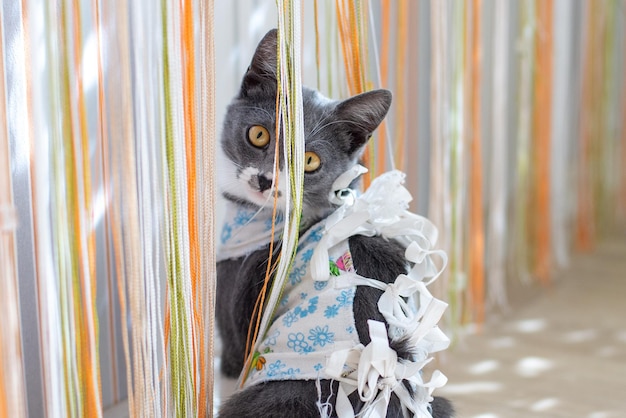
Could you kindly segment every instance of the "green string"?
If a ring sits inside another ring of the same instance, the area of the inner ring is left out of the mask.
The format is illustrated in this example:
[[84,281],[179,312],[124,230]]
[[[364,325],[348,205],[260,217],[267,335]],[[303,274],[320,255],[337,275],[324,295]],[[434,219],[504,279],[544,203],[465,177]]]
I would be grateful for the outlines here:
[[167,280],[169,288],[170,318],[170,333],[169,350],[171,385],[171,392],[176,416],[184,417],[193,415],[193,411],[187,411],[187,403],[194,395],[187,392],[186,382],[191,374],[191,366],[186,342],[189,334],[188,324],[185,320],[188,314],[185,308],[185,301],[182,281],[184,273],[182,267],[181,243],[178,238],[180,223],[179,216],[184,212],[180,210],[178,202],[179,192],[177,185],[175,150],[175,142],[173,126],[173,114],[171,93],[167,23],[167,11],[166,0],[161,0],[164,72],[163,70],[165,113],[165,132],[167,175],[167,179],[171,193],[169,206],[171,211],[169,229],[167,235],[170,250],[167,254]]
[[603,4],[605,13],[605,29],[603,47],[604,73],[601,81],[602,85],[602,98],[599,108],[598,117],[600,126],[597,144],[598,148],[596,162],[596,175],[594,187],[596,194],[595,200],[598,204],[595,221],[601,234],[606,234],[615,218],[615,211],[612,209],[617,207],[616,192],[613,179],[618,177],[615,168],[619,166],[615,158],[619,155],[614,138],[613,121],[615,114],[615,109],[620,109],[618,84],[615,76],[616,48],[615,38],[617,13],[616,2],[613,0]]
[[[294,21],[300,17],[298,12],[294,12],[294,3],[290,1],[277,0],[277,4],[279,16],[277,51],[277,80],[278,100],[280,112],[277,124],[284,120],[282,136],[285,147],[285,165],[290,181],[289,188],[293,205],[289,215],[289,228],[284,229],[281,258],[270,289],[260,326],[258,339],[253,342],[253,347],[264,338],[270,323],[267,319],[274,317],[284,290],[297,250],[303,198],[302,193],[304,178],[304,138],[298,137],[298,127],[302,122],[299,117],[298,111],[302,101],[295,100],[301,95],[301,86],[296,79],[296,61],[301,58],[292,54],[296,40],[295,35]],[[282,67],[286,67],[287,89],[283,89],[283,78],[281,72]],[[242,375],[242,382],[247,378],[249,369]],[[283,40],[287,50],[283,51]],[[284,51],[285,62],[281,59]]]
[[[62,155],[60,164],[61,176],[65,189],[57,190],[57,210],[65,216],[64,228],[59,228],[59,239],[63,240],[70,247],[58,252],[57,258],[61,265],[59,278],[61,301],[65,305],[63,309],[68,322],[73,316],[74,324],[74,335],[69,331],[70,323],[65,323],[66,327],[64,335],[64,363],[66,367],[66,400],[69,408],[70,416],[79,416],[84,414],[83,407],[86,395],[83,386],[79,383],[78,388],[70,376],[76,375],[80,383],[84,381],[84,372],[81,361],[83,357],[82,352],[84,348],[80,337],[83,331],[83,322],[84,314],[82,310],[78,261],[75,257],[79,250],[74,231],[70,231],[69,226],[75,224],[72,216],[76,211],[78,198],[76,189],[77,173],[74,166],[76,159],[73,145],[70,94],[70,83],[68,46],[70,42],[68,34],[68,23],[66,3],[62,1],[60,11],[60,21],[62,25],[61,36],[61,78],[60,103],[63,108],[61,124],[62,137],[56,139],[60,141],[58,149]],[[69,276],[71,283],[71,296],[66,292],[69,284],[66,280]],[[74,347],[67,346],[73,336]],[[72,348],[76,350],[75,358],[72,358]]]

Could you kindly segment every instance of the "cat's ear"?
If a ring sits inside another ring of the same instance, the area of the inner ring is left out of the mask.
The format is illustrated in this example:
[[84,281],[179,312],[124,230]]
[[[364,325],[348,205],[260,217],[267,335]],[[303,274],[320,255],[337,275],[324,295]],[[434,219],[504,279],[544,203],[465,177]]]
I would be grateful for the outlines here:
[[277,86],[276,70],[277,56],[277,29],[271,29],[260,42],[257,47],[249,67],[243,78],[240,93],[242,97],[258,94],[275,94]]
[[387,113],[390,107],[392,99],[392,95],[389,90],[379,89],[360,94],[340,102],[337,106],[335,111],[338,119],[344,122],[347,130],[349,131],[350,143],[348,148],[350,152],[354,152],[365,144],[373,132],[383,120]]

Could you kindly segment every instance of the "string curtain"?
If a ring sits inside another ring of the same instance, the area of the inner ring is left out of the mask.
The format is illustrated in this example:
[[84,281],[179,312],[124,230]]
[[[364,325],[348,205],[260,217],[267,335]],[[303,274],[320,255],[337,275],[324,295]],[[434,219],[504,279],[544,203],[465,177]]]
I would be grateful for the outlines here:
[[395,100],[389,116],[373,138],[364,157],[372,178],[393,167],[407,172],[407,184],[414,197],[413,209],[434,221],[451,263],[433,293],[450,303],[445,327],[454,330],[481,323],[507,306],[519,288],[552,286],[553,273],[582,251],[589,251],[626,216],[626,3],[622,0],[421,1],[347,0],[302,2],[296,16],[274,1],[179,1],[26,0],[2,3],[0,16],[0,315],[0,416],[106,416],[111,406],[126,402],[131,416],[206,415],[213,412],[213,358],[214,254],[213,239],[220,214],[216,177],[217,134],[226,103],[235,93],[256,44],[269,28],[301,22],[301,81],[335,99],[379,87],[391,89]]

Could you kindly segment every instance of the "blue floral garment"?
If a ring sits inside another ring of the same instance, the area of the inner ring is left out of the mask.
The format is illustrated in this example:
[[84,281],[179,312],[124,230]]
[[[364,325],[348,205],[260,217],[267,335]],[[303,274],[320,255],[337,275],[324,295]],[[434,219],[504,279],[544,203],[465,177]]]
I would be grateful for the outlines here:
[[[384,416],[391,392],[396,393],[408,416],[431,417],[429,404],[434,389],[445,384],[446,378],[440,371],[434,371],[429,382],[422,379],[422,368],[431,359],[430,354],[447,348],[449,340],[437,325],[447,305],[431,295],[427,288],[441,273],[447,261],[444,251],[435,249],[437,228],[425,218],[407,211],[411,196],[403,186],[404,175],[396,171],[383,174],[375,179],[365,193],[353,199],[350,194],[338,193],[346,202],[333,202],[341,205],[333,214],[307,231],[301,238],[293,265],[285,282],[284,296],[276,308],[271,325],[254,353],[252,365],[244,386],[275,380],[297,380],[333,379],[339,381],[336,407],[342,409],[340,416],[353,416],[347,396],[356,390],[364,404],[362,412],[365,416]],[[397,241],[406,249],[405,257],[412,266],[408,273],[399,275],[393,283],[384,283],[372,278],[361,277],[354,270],[347,238],[357,234],[369,236],[379,235]],[[236,258],[262,247],[271,241],[271,211],[264,209],[255,212],[240,208],[227,212],[218,259]],[[364,347],[359,341],[355,326],[352,307],[357,285],[372,286],[384,292],[376,304],[387,323],[368,320],[370,343]],[[400,360],[388,343],[388,339],[407,339],[417,356],[414,360]],[[341,175],[332,190],[342,191],[354,176],[343,180]],[[283,231],[280,222],[276,227],[274,239]],[[409,384],[413,392],[412,396],[400,381]],[[432,257],[440,259],[438,266]]]
[[313,281],[308,268],[315,247],[322,237],[324,226],[324,221],[310,228],[301,238],[295,261],[288,279],[283,298],[265,339],[257,351],[251,373],[246,381],[246,385],[272,380],[312,379],[323,378],[323,370],[327,358],[334,352],[341,349],[352,348],[360,343],[356,332],[352,308],[356,287],[346,283],[346,287],[341,285],[341,276],[345,274],[355,275],[347,242],[332,249],[329,261],[334,281]]

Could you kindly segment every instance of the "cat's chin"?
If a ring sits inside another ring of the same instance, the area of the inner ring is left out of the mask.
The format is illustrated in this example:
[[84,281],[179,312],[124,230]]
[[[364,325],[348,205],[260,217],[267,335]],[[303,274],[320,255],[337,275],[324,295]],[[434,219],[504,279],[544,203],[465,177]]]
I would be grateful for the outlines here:
[[248,190],[246,194],[247,200],[251,202],[255,205],[262,208],[265,207],[273,207],[273,199],[269,191],[264,192],[256,191],[250,191]]
[[[269,191],[262,192],[256,191],[245,190],[245,193],[239,194],[235,194],[228,192],[223,192],[223,196],[228,200],[237,204],[250,207],[257,209],[264,208],[273,208],[274,201]],[[281,197],[279,191],[278,209],[284,209],[284,198]]]

